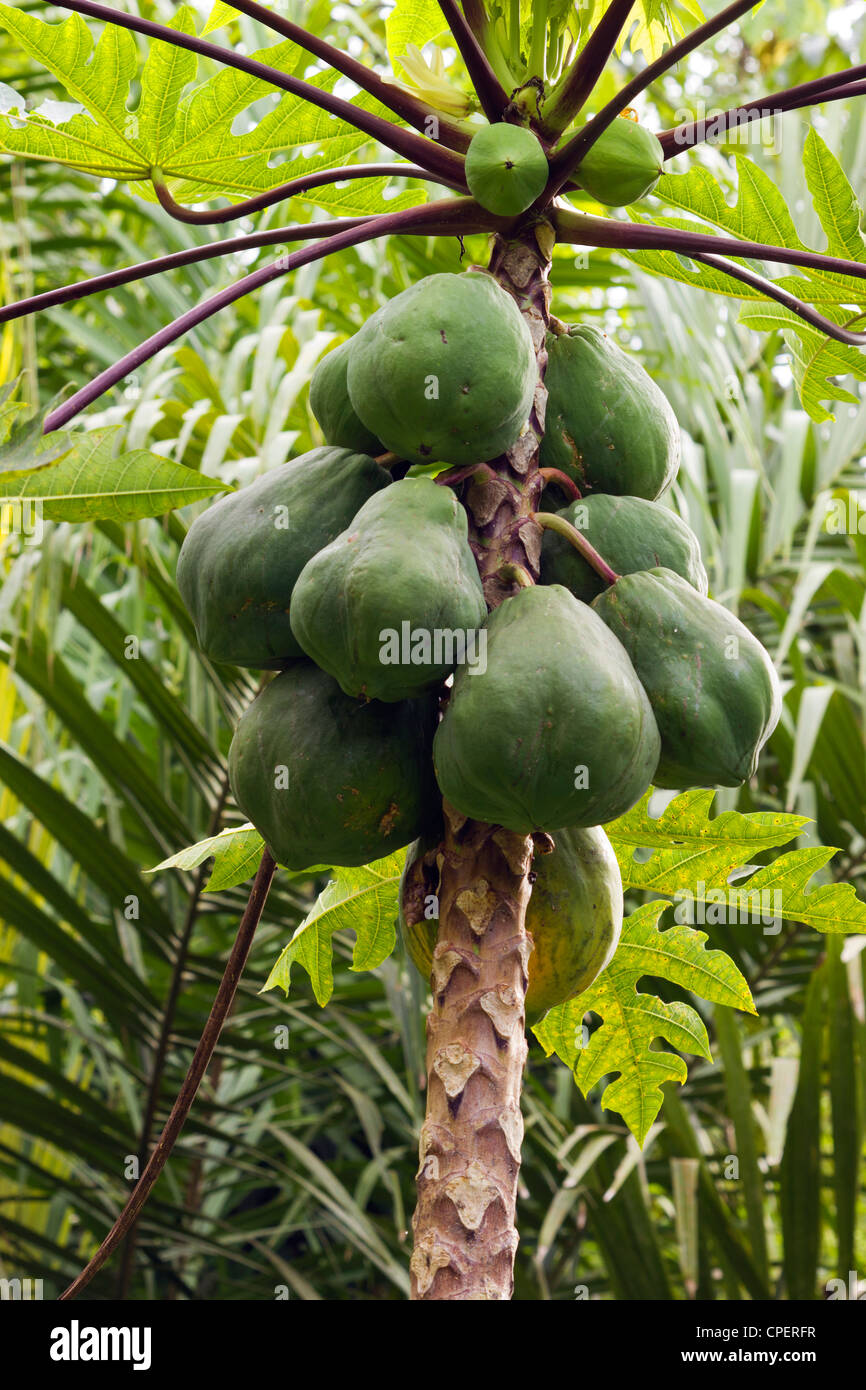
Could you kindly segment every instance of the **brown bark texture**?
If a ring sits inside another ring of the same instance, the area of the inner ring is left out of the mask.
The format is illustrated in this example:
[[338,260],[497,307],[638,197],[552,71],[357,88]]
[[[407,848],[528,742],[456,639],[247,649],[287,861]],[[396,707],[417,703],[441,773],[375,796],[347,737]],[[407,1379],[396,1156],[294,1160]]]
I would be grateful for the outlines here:
[[[419,1145],[418,1200],[413,1223],[414,1247],[411,1259],[411,1298],[416,1301],[502,1301],[511,1298],[517,1235],[515,1216],[523,1130],[520,1099],[526,1053],[524,1002],[531,940],[525,929],[534,839],[465,818],[444,806],[444,838],[429,867],[438,882],[439,930],[431,980],[433,1003],[427,1022],[427,1107]],[[519,305],[535,344],[540,379],[528,429],[507,454],[478,470],[460,489],[470,522],[470,538],[491,610],[538,576],[542,532],[533,519],[544,483],[538,471],[538,444],[544,428],[546,337],[549,314],[548,270],[554,235],[548,223],[539,219],[514,240],[495,242],[489,269]],[[494,345],[479,344],[479,351],[495,350]]]

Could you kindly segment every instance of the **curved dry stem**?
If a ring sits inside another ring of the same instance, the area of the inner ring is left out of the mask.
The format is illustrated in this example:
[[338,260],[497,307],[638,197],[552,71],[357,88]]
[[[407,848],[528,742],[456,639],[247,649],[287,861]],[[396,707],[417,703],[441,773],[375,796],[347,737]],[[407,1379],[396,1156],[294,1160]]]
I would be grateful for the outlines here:
[[[365,65],[331,44],[252,0],[239,0],[234,8],[256,20],[266,27],[290,40],[346,77],[412,126],[426,133],[430,115],[429,106],[397,84],[386,81]],[[438,120],[439,126],[438,141],[448,148],[463,153],[468,147],[470,136],[440,116]]]
[[623,223],[572,211],[556,211],[552,217],[558,239],[566,243],[626,250],[658,250],[673,251],[689,256],[694,252],[701,254],[721,254],[805,267],[866,280],[866,263],[793,248],[778,247],[767,244],[638,223]]
[[866,79],[866,63],[773,93],[730,109],[709,120],[687,122],[657,134],[665,153],[666,160],[728,129],[734,130],[757,119],[778,115],[809,105],[861,95],[865,89],[861,79]]
[[693,252],[691,259],[715,269],[757,290],[764,296],[777,302],[828,337],[843,344],[858,347],[866,345],[866,332],[856,332],[840,326],[780,286],[748,269],[720,257]]
[[439,0],[439,5],[462,57],[474,89],[487,119],[492,123],[500,121],[509,99],[491,66],[485,52],[455,0]]
[[277,867],[267,848],[261,860],[217,994],[185,1079],[161,1135],[122,1212],[95,1254],[82,1271],[60,1296],[60,1301],[69,1301],[85,1288],[110,1257],[134,1222],[162,1171],[180,1133],[218,1041],[224,1023],[233,1001],[271,885]]
[[581,532],[563,517],[555,513],[539,512],[535,516],[536,522],[544,529],[552,530],[565,538],[579,552],[582,557],[604,581],[608,585],[615,583],[620,577],[607,563]]
[[304,224],[221,240],[203,246],[189,248],[63,286],[0,307],[0,324],[52,307],[198,262],[239,253],[245,250],[299,241],[320,240],[334,234],[375,220],[375,215],[365,217],[336,219],[326,223]]
[[478,205],[469,199],[459,199],[383,215],[327,238],[318,244],[280,257],[274,262],[253,272],[182,315],[139,345],[81,389],[46,417],[43,432],[48,433],[65,425],[100,396],[177,339],[248,293],[304,265],[379,236],[423,229],[429,234],[462,236],[474,231],[494,229],[500,219],[490,219]]
[[342,120],[376,140],[395,153],[416,161],[429,171],[460,187],[465,187],[462,157],[437,145],[432,141],[398,126],[343,99],[258,61],[178,30],[115,10],[92,0],[58,0],[58,7],[90,16],[194,52],[247,73],[275,87],[298,97]]
[[459,191],[462,186],[430,173],[419,166],[408,164],[371,164],[345,166],[312,172],[298,177],[264,193],[224,208],[216,210],[190,208],[177,203],[163,181],[165,177],[161,169],[153,168],[151,174],[154,190],[162,207],[176,220],[195,225],[217,225],[233,221],[260,211],[314,188],[346,181],[385,177],[410,177],[440,184]]
[[672,68],[683,58],[756,6],[762,0],[736,0],[729,6],[674,45],[627,83],[551,160],[551,177],[543,198],[546,203],[560,191],[597,140],[620,113],[627,106],[659,77]]
[[558,138],[580,111],[594,88],[616,45],[618,39],[629,19],[636,0],[612,0],[572,67],[541,125],[542,134],[551,139]]
[[[163,1081],[171,1036],[174,1028],[191,939],[201,911],[201,900],[210,872],[209,861],[205,860],[195,874],[176,948],[166,1000],[163,1008],[160,1029],[153,1055],[138,1149],[139,1165],[146,1164]],[[124,1241],[117,1286],[118,1296],[121,1300],[126,1298],[134,1267],[138,1224],[137,1219],[131,1224]],[[218,794],[207,828],[207,836],[212,837],[219,833],[226,801],[230,791],[227,769],[223,774]]]

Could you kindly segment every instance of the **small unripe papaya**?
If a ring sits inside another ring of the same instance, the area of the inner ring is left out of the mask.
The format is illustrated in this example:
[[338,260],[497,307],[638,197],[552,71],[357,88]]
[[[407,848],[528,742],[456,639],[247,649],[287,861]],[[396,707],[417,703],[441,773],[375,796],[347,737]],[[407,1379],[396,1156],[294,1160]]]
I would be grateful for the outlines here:
[[629,118],[617,116],[596,141],[575,171],[575,179],[590,196],[606,206],[619,207],[631,204],[650,193],[664,170],[664,150],[655,135]]
[[364,502],[392,484],[389,474],[367,455],[323,446],[264,473],[248,485],[208,506],[192,523],[179,553],[176,577],[178,590],[193,620],[200,649],[212,661],[257,669],[275,669],[303,653],[291,630],[289,613],[296,581],[309,559],[335,539],[349,524]]
[[625,648],[650,701],[661,738],[661,755],[653,783],[665,789],[740,785],[755,773],[760,750],[778,723],[782,707],[781,688],[772,661],[760,642],[728,609],[699,593],[690,583],[664,567],[622,576],[593,602],[593,608]]
[[467,534],[467,515],[452,491],[425,477],[404,479],[383,490],[394,498],[384,509],[363,505],[346,528],[333,542],[316,553],[300,575],[292,598],[291,619],[293,632],[304,653],[336,679],[347,695],[390,702],[412,698],[450,676],[461,657],[460,640],[472,642],[487,613],[482,586]]
[[461,274],[437,273],[414,283],[372,315],[351,342],[347,376],[349,396],[358,417],[393,453],[416,464],[441,462],[459,466],[494,458],[514,445],[530,414],[537,382],[537,367],[531,334],[514,299],[488,273],[471,270]]
[[[699,541],[685,522],[674,511],[643,498],[595,493],[560,510],[559,515],[580,531],[611,567],[620,575],[662,567],[679,575],[703,595],[707,593],[708,579],[701,557]],[[606,584],[569,540],[552,530],[545,530],[541,566],[541,583],[563,585],[580,601],[588,603],[604,591]]]
[[351,404],[347,386],[348,357],[353,339],[349,339],[322,358],[316,367],[310,382],[310,407],[324,434],[326,441],[330,445],[375,457],[387,451],[374,433],[364,426]]
[[601,825],[624,814],[644,793],[652,781],[660,753],[659,735],[648,699],[625,650],[592,610],[559,585],[532,585],[511,596],[491,613],[485,625],[485,667],[457,669],[450,699],[434,739],[434,767],[441,792],[450,805],[465,816],[524,834]]
[[233,796],[239,808],[260,833],[279,864],[296,871],[313,865],[358,866],[380,859],[428,831],[431,807],[437,805],[429,751],[438,712],[435,695],[387,706],[375,701],[361,703],[345,695],[334,680],[312,663],[298,659],[269,683],[240,717],[229,752],[228,769]]
[[544,380],[548,393],[544,434],[540,454],[542,466],[560,469],[573,479],[582,493],[598,492],[656,500],[675,479],[680,459],[680,432],[673,410],[663,393],[641,364],[591,324],[570,325],[564,333],[547,335],[548,362]]
[[536,136],[528,128],[505,123],[497,123],[483,128],[473,137],[466,156],[465,173],[470,192],[485,209],[503,217],[518,215],[530,207],[544,189],[549,173],[547,158]]

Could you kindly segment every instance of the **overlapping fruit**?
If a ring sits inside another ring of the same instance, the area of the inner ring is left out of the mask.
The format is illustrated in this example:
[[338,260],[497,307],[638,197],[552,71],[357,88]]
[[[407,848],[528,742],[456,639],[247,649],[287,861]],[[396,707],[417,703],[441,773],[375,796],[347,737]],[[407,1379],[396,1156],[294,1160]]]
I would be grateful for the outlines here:
[[[388,303],[351,339],[322,360],[312,380],[311,401],[327,442],[211,506],[193,522],[181,551],[177,578],[205,655],[218,662],[279,671],[240,719],[228,766],[235,799],[283,865],[363,864],[412,842],[402,893],[402,926],[412,960],[429,973],[436,939],[435,884],[441,798],[462,815],[522,833],[548,832],[556,848],[537,860],[528,926],[534,941],[527,1006],[533,1016],[588,987],[615,948],[623,912],[620,874],[602,826],[626,812],[650,787],[734,786],[749,777],[780,712],[779,684],[765,649],[729,611],[709,598],[698,541],[687,525],[658,499],[676,477],[680,436],[669,404],[644,370],[593,327],[556,325],[549,338],[547,423],[540,461],[579,495],[546,523],[539,584],[520,589],[488,614],[460,492],[467,467],[494,459],[512,447],[526,428],[538,381],[533,342],[515,302],[489,274],[475,271],[427,277]],[[458,476],[429,477],[412,464],[451,466]],[[397,457],[399,482],[385,470]]]

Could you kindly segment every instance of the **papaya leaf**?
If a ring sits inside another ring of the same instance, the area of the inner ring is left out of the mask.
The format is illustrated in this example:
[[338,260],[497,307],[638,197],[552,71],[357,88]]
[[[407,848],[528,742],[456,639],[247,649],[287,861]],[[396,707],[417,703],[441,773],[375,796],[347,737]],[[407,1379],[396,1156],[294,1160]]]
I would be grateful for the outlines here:
[[240,18],[240,12],[222,0],[217,0],[201,32],[202,37],[216,31]]
[[437,38],[447,31],[447,24],[437,0],[398,0],[385,20],[386,45],[394,72],[398,70],[400,59],[411,45],[420,50],[429,41]]
[[[265,846],[263,838],[250,822],[240,826],[228,828],[191,846],[186,847],[145,872],[155,873],[174,868],[188,872],[211,858],[215,860],[203,892],[220,892],[246,882],[254,876]],[[293,879],[328,872],[330,866],[315,865],[300,871],[291,871],[283,868],[282,872]]]
[[152,874],[174,868],[189,872],[213,857],[214,865],[205,891],[222,891],[245,882],[254,875],[265,846],[262,838],[251,824],[225,829],[218,834],[179,851],[146,872]]
[[126,521],[158,516],[220,492],[232,490],[229,485],[150,452],[138,449],[115,457],[114,446],[122,426],[113,426],[73,436],[73,446],[64,450],[64,456],[43,471],[0,476],[0,505],[26,504],[37,507],[45,520],[82,522],[96,520]]
[[[27,53],[50,70],[81,109],[68,120],[56,122],[37,111],[25,111],[24,102],[0,115],[0,152],[63,163],[96,176],[130,181],[140,196],[153,202],[151,169],[158,166],[171,193],[181,203],[222,196],[241,200],[321,169],[339,166],[370,139],[350,125],[295,95],[285,92],[271,109],[236,133],[237,116],[275,91],[268,82],[233,68],[221,68],[197,86],[198,58],[194,53],[154,39],[139,75],[138,46],[129,30],[106,24],[96,43],[80,14],[51,25],[0,2],[0,22]],[[423,188],[412,189],[385,203],[382,182],[370,187],[360,183],[339,190],[331,185],[301,195],[305,201],[348,215],[397,210],[425,201]],[[297,75],[311,60],[294,42],[283,41],[250,55],[285,73]],[[186,4],[176,11],[168,27],[195,33],[195,12]],[[365,92],[352,104],[392,122],[394,115]],[[340,76],[330,71],[309,76],[309,85],[330,92]],[[131,106],[130,85],[140,75],[138,104]],[[228,21],[213,13],[211,26]]]
[[684,10],[688,17],[699,23],[703,22],[704,16],[696,0],[679,0],[676,5],[666,3],[665,0],[640,0],[635,9],[636,26],[628,33],[629,25],[621,37],[618,49],[623,49],[628,34],[628,48],[633,53],[643,55],[648,63],[661,56],[667,46],[685,35],[685,25],[676,12],[677,8]]
[[74,443],[74,437],[67,432],[54,432],[47,438],[43,433],[44,418],[57,404],[56,400],[34,414],[26,403],[4,400],[0,405],[0,475],[9,474],[19,476],[37,472],[54,463],[70,451]]
[[[790,842],[810,823],[809,818],[793,814],[770,812],[742,813],[730,810],[710,820],[709,813],[717,792],[711,788],[687,790],[671,800],[658,817],[650,816],[648,807],[653,793],[652,788],[627,814],[604,826],[608,837],[622,845],[670,847],[674,844],[698,846],[729,845],[736,844],[752,853]],[[631,853],[623,848],[623,854]]]
[[[654,192],[668,206],[690,215],[686,218],[662,216],[653,219],[656,226],[687,230],[707,230],[700,223],[708,223],[737,238],[770,243],[795,250],[816,249],[857,261],[866,261],[866,242],[860,228],[863,212],[839,161],[814,129],[809,130],[805,139],[803,165],[806,182],[827,243],[825,248],[806,248],[781,193],[769,174],[747,156],[734,152],[737,174],[737,195],[733,204],[706,166],[696,165],[685,175],[664,174]],[[627,257],[649,272],[747,301],[739,321],[759,331],[781,331],[791,358],[792,371],[804,407],[816,423],[835,418],[822,401],[856,402],[857,398],[834,379],[843,375],[866,381],[866,358],[857,348],[834,342],[784,307],[766,299],[756,289],[731,280],[716,268],[698,266],[673,252],[630,251]],[[806,266],[799,275],[783,275],[774,282],[806,302],[821,305],[821,312],[838,324],[853,326],[866,315],[863,281]],[[633,221],[647,221],[632,210]]]
[[[677,796],[656,820],[648,815],[650,792],[624,816],[605,827],[617,855],[625,889],[659,893],[681,903],[708,904],[707,922],[746,921],[769,927],[786,918],[832,934],[862,933],[866,928],[866,904],[858,900],[852,884],[823,884],[806,893],[806,885],[837,851],[828,847],[808,847],[788,852],[760,869],[749,862],[757,852],[792,841],[809,822],[805,817],[777,812],[727,812],[711,820],[708,814],[716,792],[699,788]],[[640,849],[653,849],[649,857],[640,854]]]
[[806,891],[809,881],[838,851],[833,848],[820,846],[805,848],[780,856],[770,864],[759,869],[738,892],[745,907],[751,901],[779,905],[772,909],[775,916],[807,925],[826,934],[860,935],[866,932],[866,904],[858,899],[853,883],[826,883]]
[[[697,0],[675,0],[674,4],[666,0],[638,0],[616,43],[616,53],[620,54],[627,49],[635,54],[642,54],[648,62],[654,61],[669,45],[683,36],[686,27],[677,10],[683,11],[687,17],[700,25],[705,18]],[[569,0],[551,0],[547,10],[551,17],[557,17],[559,11],[564,11],[571,22],[572,30],[580,33],[578,49],[582,49],[608,8],[609,0],[585,0],[576,6]],[[532,7],[524,1],[529,11]]]
[[119,26],[105,25],[96,45],[82,17],[75,13],[58,25],[46,23],[24,12],[0,3],[0,22],[26,53],[54,73],[71,99],[79,103],[86,111],[57,126],[36,112],[17,115],[4,115],[0,121],[0,151],[66,163],[92,173],[120,178],[146,178],[148,169],[140,151],[126,133],[131,129],[126,105],[130,84],[138,70],[138,51],[131,32]]
[[[654,1049],[653,1040],[663,1037],[673,1048],[713,1060],[705,1025],[694,1009],[679,1000],[669,1003],[637,989],[638,980],[647,975],[665,979],[712,1002],[755,1013],[747,982],[725,952],[705,949],[706,934],[678,924],[660,932],[658,922],[667,905],[650,902],[626,918],[620,943],[612,962],[588,990],[575,999],[552,1009],[533,1030],[548,1056],[554,1053],[573,1071],[577,1085],[585,1096],[605,1077],[618,1072],[617,1079],[608,1082],[601,1095],[604,1108],[619,1112],[639,1143],[643,1142],[663,1102],[662,1083],[673,1080],[682,1085],[687,1077],[686,1063],[678,1054]],[[584,1018],[590,1011],[603,1021],[585,1042]]]
[[399,885],[406,851],[400,851],[374,863],[358,868],[335,868],[333,878],[319,896],[310,913],[297,929],[270,972],[262,991],[279,986],[289,995],[292,964],[301,964],[309,975],[317,1002],[324,1008],[333,993],[333,933],[339,930],[352,930],[356,936],[351,968],[356,971],[373,970],[389,956],[395,946]]

